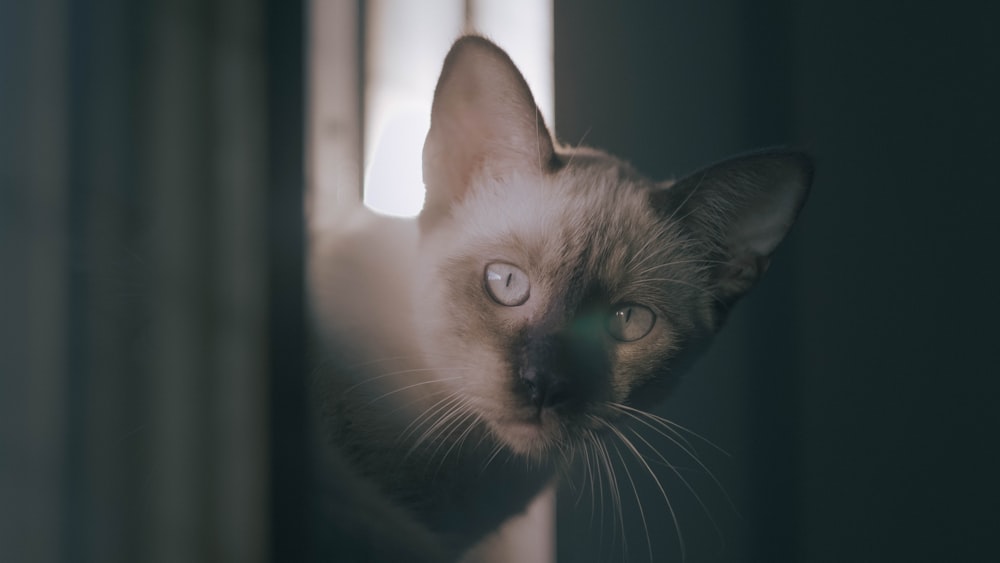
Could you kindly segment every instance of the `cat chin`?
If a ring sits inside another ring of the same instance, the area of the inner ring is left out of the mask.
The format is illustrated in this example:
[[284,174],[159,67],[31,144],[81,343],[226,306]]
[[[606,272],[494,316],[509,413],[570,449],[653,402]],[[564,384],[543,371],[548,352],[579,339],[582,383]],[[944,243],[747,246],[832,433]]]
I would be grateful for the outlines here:
[[527,453],[532,451],[536,451],[546,444],[544,428],[540,424],[519,422],[512,422],[503,424],[501,432],[497,432],[505,443],[513,450],[518,453]]
[[556,446],[558,439],[550,425],[535,421],[508,420],[501,422],[491,422],[489,425],[495,437],[511,451],[517,455],[536,459],[545,455]]

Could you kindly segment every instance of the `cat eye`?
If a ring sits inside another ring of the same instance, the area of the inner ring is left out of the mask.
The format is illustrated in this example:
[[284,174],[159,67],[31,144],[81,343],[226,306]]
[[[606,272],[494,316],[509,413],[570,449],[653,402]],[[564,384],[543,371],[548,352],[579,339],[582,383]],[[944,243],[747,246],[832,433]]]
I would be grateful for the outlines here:
[[625,342],[635,341],[642,338],[648,334],[652,328],[656,318],[654,313],[649,309],[643,306],[630,304],[621,306],[613,310],[608,320],[608,331],[615,339]]
[[485,272],[485,288],[493,300],[502,305],[511,307],[518,306],[526,302],[530,294],[530,282],[525,272],[519,268],[510,264],[497,262],[488,265]]

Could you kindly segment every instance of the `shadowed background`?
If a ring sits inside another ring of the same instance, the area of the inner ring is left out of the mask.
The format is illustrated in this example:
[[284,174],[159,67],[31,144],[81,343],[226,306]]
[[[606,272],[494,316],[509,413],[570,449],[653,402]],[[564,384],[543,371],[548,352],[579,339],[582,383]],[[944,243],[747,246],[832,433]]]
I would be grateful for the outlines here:
[[[816,156],[817,173],[811,201],[759,287],[737,309],[714,347],[659,412],[701,433],[731,454],[694,442],[729,494],[733,505],[694,462],[668,451],[707,506],[710,518],[677,478],[666,480],[691,561],[996,561],[999,381],[995,361],[997,207],[1000,199],[995,160],[1000,148],[998,9],[975,3],[939,5],[880,2],[611,2],[555,1],[555,96],[557,135],[627,155],[638,168],[658,177],[678,176],[729,154],[772,144],[798,145]],[[304,373],[301,303],[303,84],[303,9],[300,1],[41,1],[0,5],[0,561],[290,561],[320,558],[322,534],[306,500],[315,496],[301,406]],[[606,514],[603,534],[590,521],[589,500],[563,493],[560,502],[559,560],[616,560],[623,550]],[[651,481],[637,476],[657,560],[680,560],[674,525]],[[628,506],[629,561],[649,559],[637,509]]]
[[[1000,184],[993,170],[999,149],[1000,45],[992,29],[1000,14],[996,8],[857,2],[633,2],[621,4],[556,1],[556,120],[563,140],[587,142],[630,157],[640,169],[669,178],[731,153],[774,144],[789,144],[809,150],[816,159],[817,173],[810,201],[759,287],[739,306],[716,346],[660,412],[706,434],[733,454],[731,459],[710,458],[741,514],[736,517],[709,483],[699,487],[730,544],[720,551],[697,505],[674,483],[689,541],[689,561],[986,561],[998,557],[991,541],[997,527],[997,409],[1000,390],[994,358],[998,308],[993,282],[1000,221],[991,218],[1000,203]],[[559,553],[582,559],[590,546],[585,534],[576,541],[561,540]]]

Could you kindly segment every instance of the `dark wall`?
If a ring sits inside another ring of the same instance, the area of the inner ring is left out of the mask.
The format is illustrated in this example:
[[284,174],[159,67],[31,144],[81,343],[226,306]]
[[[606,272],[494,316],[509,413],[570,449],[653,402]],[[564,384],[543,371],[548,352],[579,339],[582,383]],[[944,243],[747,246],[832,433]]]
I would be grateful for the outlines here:
[[[733,498],[734,509],[696,464],[673,451],[713,516],[710,520],[681,481],[666,481],[691,561],[945,561],[996,560],[989,534],[997,529],[996,403],[1000,387],[992,360],[997,310],[993,278],[1000,182],[994,173],[1000,126],[1000,48],[995,30],[998,8],[924,7],[885,2],[743,2],[704,3],[556,1],[556,124],[561,140],[595,145],[624,156],[655,178],[679,175],[732,153],[772,144],[798,145],[815,155],[818,170],[811,199],[763,282],[737,309],[721,337],[660,412],[711,438],[732,454],[728,458],[701,447],[702,456]],[[589,508],[562,497],[559,558],[568,561],[603,560],[623,550],[589,523]],[[653,539],[654,560],[680,559],[670,514],[650,478],[638,486]],[[631,522],[629,560],[648,559],[640,517],[633,506],[625,521]]]
[[298,561],[310,548],[306,519],[307,457],[305,447],[302,284],[303,100],[303,2],[292,0],[40,0],[36,2],[0,2],[0,562],[229,561]]
[[811,5],[796,12],[796,138],[813,148],[821,167],[815,196],[804,218],[797,262],[796,327],[804,335],[798,361],[802,371],[802,457],[801,520],[806,523],[802,553],[809,561],[860,560],[960,561],[996,560],[997,496],[996,400],[1000,395],[995,359],[998,307],[995,290],[1000,184],[995,171],[1000,142],[1000,45],[994,24],[1000,20],[998,7],[899,7],[886,3],[838,3],[835,8]]

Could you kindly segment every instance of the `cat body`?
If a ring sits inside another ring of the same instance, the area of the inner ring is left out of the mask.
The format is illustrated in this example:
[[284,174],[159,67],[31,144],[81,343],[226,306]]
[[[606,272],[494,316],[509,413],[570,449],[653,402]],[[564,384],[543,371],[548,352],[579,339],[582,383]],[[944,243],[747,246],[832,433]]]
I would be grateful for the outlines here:
[[310,252],[310,295],[325,362],[318,375],[317,394],[323,432],[341,474],[342,498],[352,498],[354,481],[373,492],[354,509],[381,514],[386,533],[410,529],[402,546],[428,561],[455,559],[519,514],[573,459],[609,457],[605,439],[668,393],[686,364],[710,341],[732,304],[756,282],[804,201],[811,175],[809,161],[797,152],[773,151],[744,156],[715,165],[676,183],[650,181],[621,160],[594,149],[559,147],[552,139],[519,72],[502,50],[483,38],[461,38],[448,54],[437,89],[424,154],[425,206],[417,220],[384,217],[360,208],[346,210],[331,232],[316,233]]

